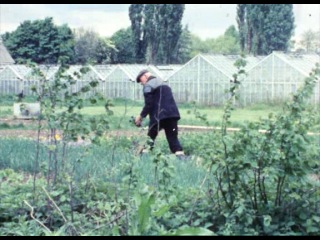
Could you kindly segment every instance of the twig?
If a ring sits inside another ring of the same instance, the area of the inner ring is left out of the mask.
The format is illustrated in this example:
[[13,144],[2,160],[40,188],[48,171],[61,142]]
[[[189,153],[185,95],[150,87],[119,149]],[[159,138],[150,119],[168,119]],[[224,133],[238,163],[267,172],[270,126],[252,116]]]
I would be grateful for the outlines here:
[[62,217],[66,223],[68,222],[66,218],[64,216],[62,212],[59,207],[58,207],[54,201],[50,196],[49,194],[43,186],[42,188],[48,197],[59,212]]
[[128,213],[126,213],[127,211],[125,210],[123,211],[121,211],[115,218],[110,221],[106,223],[96,227],[95,230],[102,228],[100,227],[105,227],[106,225],[110,225],[122,218],[122,217]]
[[45,226],[44,224],[34,217],[33,212],[34,214],[34,209],[25,199],[24,202],[31,210],[30,215],[33,220],[34,220],[44,228],[50,233],[52,233],[50,229]]

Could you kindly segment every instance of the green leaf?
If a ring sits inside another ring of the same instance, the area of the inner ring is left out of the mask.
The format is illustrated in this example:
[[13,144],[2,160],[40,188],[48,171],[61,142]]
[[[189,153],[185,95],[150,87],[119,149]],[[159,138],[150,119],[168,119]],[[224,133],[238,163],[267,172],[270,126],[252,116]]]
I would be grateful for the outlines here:
[[299,216],[301,220],[306,220],[307,218],[306,214],[303,212],[301,212]]
[[153,213],[154,216],[159,217],[163,216],[170,208],[170,206],[168,205],[164,205],[166,206],[163,206],[159,209]]
[[263,216],[264,226],[268,227],[266,226],[270,226],[271,220],[272,220],[271,216],[267,215],[265,215]]
[[151,205],[155,202],[155,198],[154,194],[152,194],[148,197],[142,197],[141,202],[138,209],[138,220],[139,224],[138,229],[139,227],[139,233],[144,233],[146,229],[147,229],[151,214]]
[[320,217],[316,216],[313,216],[312,218],[315,222],[319,223],[320,221]]
[[97,102],[98,101],[94,98],[90,98],[90,103],[92,104],[96,104]]
[[67,199],[63,194],[60,199],[61,202],[65,202]]
[[244,207],[243,206],[239,206],[236,210],[237,213],[241,215],[243,213]]

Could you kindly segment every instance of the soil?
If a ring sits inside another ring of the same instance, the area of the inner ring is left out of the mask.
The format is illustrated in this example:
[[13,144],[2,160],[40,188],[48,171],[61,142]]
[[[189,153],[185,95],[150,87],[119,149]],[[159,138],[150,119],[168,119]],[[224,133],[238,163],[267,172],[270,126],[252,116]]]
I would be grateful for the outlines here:
[[[37,121],[32,120],[18,119],[13,119],[5,118],[7,119],[2,118],[1,120],[0,118],[0,124],[5,124],[11,127],[12,128],[7,128],[1,129],[0,127],[0,137],[4,137],[29,138],[36,139],[38,133],[37,132]],[[121,129],[119,130],[112,130],[108,131],[108,135],[113,136],[124,136],[128,137],[137,136],[146,136],[147,134],[147,129],[136,128],[138,129],[128,130]],[[178,130],[180,131],[178,132],[182,134],[186,132],[197,131],[197,130],[189,128],[185,129],[186,128],[182,128]],[[46,137],[49,135],[47,131],[43,130],[41,130],[41,135],[42,137]],[[19,129],[18,126],[22,126],[23,128],[24,129]],[[202,129],[198,129],[199,132]],[[161,131],[160,134],[165,131]],[[30,130],[30,129],[34,129],[35,130]]]
[[26,138],[34,138],[38,135],[36,130],[31,130],[21,129],[17,128],[21,126],[24,128],[33,128],[33,126],[36,126],[34,121],[18,119],[3,118],[1,119],[0,120],[0,124],[3,126],[9,126],[13,129],[8,128],[0,129],[0,137],[7,137]]
[[[7,128],[0,129],[0,137],[14,137],[33,138],[37,137],[37,125],[38,125],[37,121],[33,120],[19,119],[2,118],[1,120],[0,118],[0,124],[4,124],[9,127]],[[135,135],[140,131],[124,130],[115,130],[110,132],[115,135],[118,134],[128,136]],[[47,136],[48,132],[44,130],[41,130],[41,136]],[[18,128],[22,125],[21,129]]]
[[[0,128],[0,139],[1,137],[6,138],[27,138],[36,139],[38,132],[37,134],[37,130],[33,130],[15,129],[9,129],[1,130]],[[132,136],[136,136],[140,135],[139,132],[127,130],[114,130],[107,133],[111,135],[109,136],[124,136],[128,137]],[[48,132],[42,130],[40,136],[42,136],[44,138],[48,136]]]

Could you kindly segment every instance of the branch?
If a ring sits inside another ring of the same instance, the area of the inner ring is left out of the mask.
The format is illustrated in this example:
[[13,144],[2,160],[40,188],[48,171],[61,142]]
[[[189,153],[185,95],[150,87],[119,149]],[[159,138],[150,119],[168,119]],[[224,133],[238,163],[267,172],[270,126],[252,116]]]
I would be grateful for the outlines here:
[[34,213],[34,209],[25,199],[24,202],[31,210],[30,214],[31,218],[37,222],[38,223],[50,233],[52,233],[50,229],[46,227],[43,223],[36,219],[33,214]]

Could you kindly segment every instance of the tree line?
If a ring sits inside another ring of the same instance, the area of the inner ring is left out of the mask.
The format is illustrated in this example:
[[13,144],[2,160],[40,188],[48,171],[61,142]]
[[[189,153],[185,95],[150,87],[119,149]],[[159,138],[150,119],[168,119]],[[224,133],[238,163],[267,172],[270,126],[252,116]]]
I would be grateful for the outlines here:
[[[233,25],[227,28],[224,34],[216,38],[203,40],[191,32],[187,26],[181,24],[186,4],[131,4],[128,12],[131,23],[130,27],[118,30],[110,37],[103,37],[91,29],[72,29],[66,24],[59,26],[55,25],[52,17],[48,17],[42,20],[28,21],[22,22],[15,31],[6,33],[2,35],[3,42],[16,62],[22,63],[29,60],[39,64],[56,64],[62,62],[72,64],[106,64],[129,63],[164,64],[183,64],[199,53],[241,54],[266,55],[274,51],[289,51],[295,43],[290,40],[294,32],[294,25],[293,4],[237,4],[237,19],[238,29]],[[314,51],[319,49],[319,33],[308,30],[302,37],[301,45],[307,51]]]

